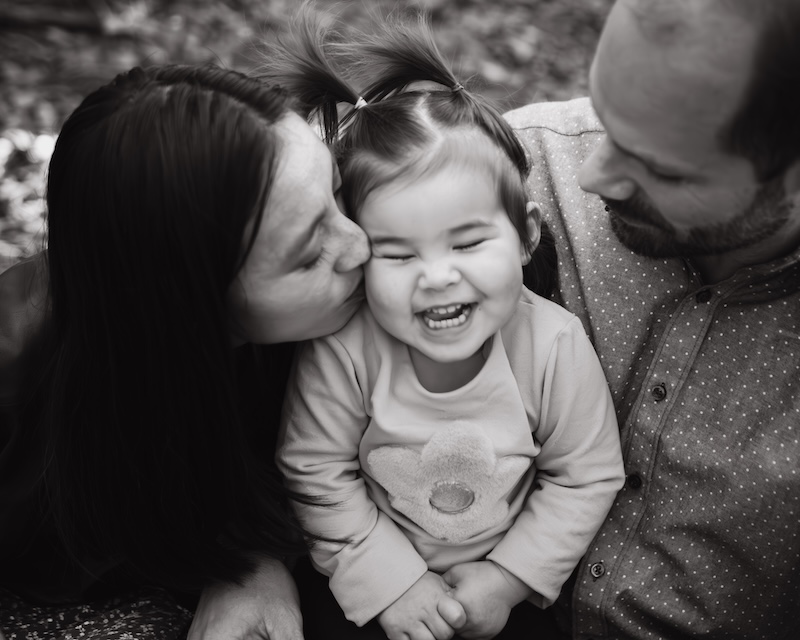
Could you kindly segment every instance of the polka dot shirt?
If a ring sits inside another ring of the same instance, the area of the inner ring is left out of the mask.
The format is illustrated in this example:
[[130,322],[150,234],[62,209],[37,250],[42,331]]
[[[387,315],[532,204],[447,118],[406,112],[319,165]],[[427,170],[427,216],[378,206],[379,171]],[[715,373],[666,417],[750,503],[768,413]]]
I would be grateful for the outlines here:
[[573,638],[712,638],[769,639],[798,637],[795,623],[800,601],[800,252],[768,264],[741,270],[726,281],[706,287],[687,261],[646,259],[630,253],[613,235],[600,199],[579,189],[576,176],[583,160],[604,135],[587,98],[568,102],[531,105],[507,114],[531,153],[534,166],[529,185],[556,237],[559,254],[560,302],[580,317],[595,346],[611,388],[620,423],[627,478],[608,517],[576,571],[574,589],[565,588],[560,601],[571,611]]

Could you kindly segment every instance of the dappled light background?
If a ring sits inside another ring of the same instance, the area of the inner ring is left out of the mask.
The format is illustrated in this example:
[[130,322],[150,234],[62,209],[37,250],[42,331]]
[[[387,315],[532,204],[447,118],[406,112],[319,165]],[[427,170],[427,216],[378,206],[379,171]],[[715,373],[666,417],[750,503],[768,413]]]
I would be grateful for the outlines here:
[[[260,39],[282,28],[300,0],[4,0],[0,5],[0,271],[41,248],[45,210],[42,198],[47,163],[61,123],[87,93],[133,66],[164,63],[214,63],[248,72],[257,65],[257,45]],[[344,24],[356,26],[367,24],[369,13],[423,9],[430,14],[439,46],[458,71],[463,81],[496,100],[504,111],[534,101],[569,99],[586,94],[589,63],[599,32],[612,0],[317,0],[317,6],[342,14]]]

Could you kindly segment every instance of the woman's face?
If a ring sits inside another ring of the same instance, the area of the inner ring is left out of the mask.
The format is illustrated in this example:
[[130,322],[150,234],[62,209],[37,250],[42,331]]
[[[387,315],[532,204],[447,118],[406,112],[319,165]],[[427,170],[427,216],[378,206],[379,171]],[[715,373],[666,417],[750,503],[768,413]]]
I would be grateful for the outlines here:
[[362,265],[369,257],[368,243],[362,230],[339,211],[335,196],[341,184],[338,170],[327,147],[300,116],[290,112],[275,125],[282,144],[272,188],[251,252],[228,292],[234,341],[264,344],[303,340],[329,334],[341,328],[355,311],[362,300]]

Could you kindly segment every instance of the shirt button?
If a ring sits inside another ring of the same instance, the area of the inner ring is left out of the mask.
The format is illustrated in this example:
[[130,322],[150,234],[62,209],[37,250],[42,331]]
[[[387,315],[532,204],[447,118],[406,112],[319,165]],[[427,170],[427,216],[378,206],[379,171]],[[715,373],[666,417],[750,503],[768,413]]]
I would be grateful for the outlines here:
[[659,402],[665,399],[667,395],[666,386],[662,383],[655,386],[651,389],[651,394],[654,399]]
[[707,289],[702,289],[695,294],[696,302],[703,304],[709,302],[712,296],[711,290]]
[[632,473],[627,476],[627,485],[634,490],[638,490],[642,485],[642,480],[640,476],[636,473]]
[[590,572],[591,576],[595,579],[602,577],[605,573],[605,569],[604,565],[602,561],[596,562],[590,565]]

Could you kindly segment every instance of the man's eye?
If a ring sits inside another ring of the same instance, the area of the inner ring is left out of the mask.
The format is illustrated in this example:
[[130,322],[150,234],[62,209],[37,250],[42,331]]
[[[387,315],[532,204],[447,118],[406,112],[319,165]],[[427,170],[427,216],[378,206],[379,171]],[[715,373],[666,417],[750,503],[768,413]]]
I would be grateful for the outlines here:
[[651,169],[650,172],[657,180],[666,183],[680,183],[685,179],[681,176],[667,174]]

